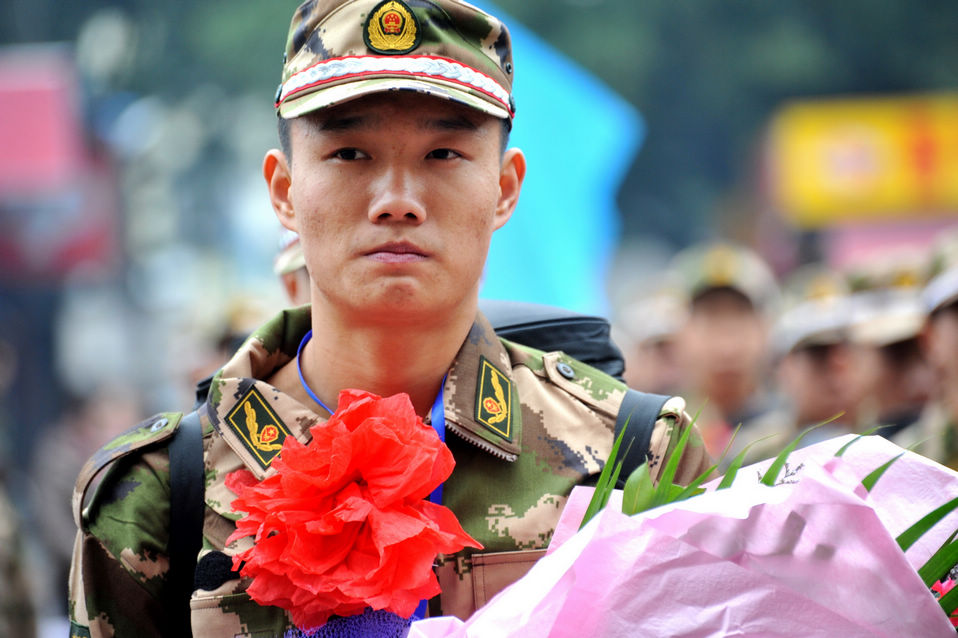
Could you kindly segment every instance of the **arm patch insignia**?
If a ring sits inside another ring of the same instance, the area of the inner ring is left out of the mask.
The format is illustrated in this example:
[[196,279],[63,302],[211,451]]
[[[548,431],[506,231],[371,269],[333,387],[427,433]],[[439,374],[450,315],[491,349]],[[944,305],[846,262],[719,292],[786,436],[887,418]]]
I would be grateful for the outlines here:
[[486,428],[511,442],[512,438],[512,389],[510,379],[487,359],[480,355],[479,369],[475,407],[475,420]]
[[267,470],[280,451],[286,436],[290,435],[290,431],[256,388],[252,386],[244,397],[235,405],[226,418],[227,423],[263,470]]

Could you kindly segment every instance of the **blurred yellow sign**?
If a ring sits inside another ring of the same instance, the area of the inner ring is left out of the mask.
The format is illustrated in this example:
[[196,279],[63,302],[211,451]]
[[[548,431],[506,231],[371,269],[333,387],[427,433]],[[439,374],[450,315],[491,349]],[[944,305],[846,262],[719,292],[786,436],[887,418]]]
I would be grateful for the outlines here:
[[856,221],[871,221],[958,214],[958,93],[892,98],[849,99],[797,102],[785,106],[772,120],[768,141],[769,183],[773,203],[795,226],[811,228]]

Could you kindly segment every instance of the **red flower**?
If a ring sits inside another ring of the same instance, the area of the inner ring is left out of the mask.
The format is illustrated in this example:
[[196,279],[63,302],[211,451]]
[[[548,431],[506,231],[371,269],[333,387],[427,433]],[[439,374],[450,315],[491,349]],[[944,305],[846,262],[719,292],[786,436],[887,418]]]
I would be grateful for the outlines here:
[[245,562],[240,574],[253,579],[247,593],[258,603],[286,608],[299,628],[322,626],[332,614],[343,616],[361,613],[367,606],[410,617],[420,600],[430,598],[441,591],[431,567],[438,553],[454,553],[465,547],[482,547],[463,530],[452,511],[423,499],[452,473],[454,458],[432,428],[422,423],[405,393],[386,398],[355,390],[342,391],[335,414],[326,422],[311,428],[312,439],[306,446],[287,436],[280,456],[272,463],[277,472],[258,483],[247,469],[228,474],[225,485],[240,496],[232,503],[233,510],[245,512],[227,543],[252,535],[254,547],[234,556],[234,568]]

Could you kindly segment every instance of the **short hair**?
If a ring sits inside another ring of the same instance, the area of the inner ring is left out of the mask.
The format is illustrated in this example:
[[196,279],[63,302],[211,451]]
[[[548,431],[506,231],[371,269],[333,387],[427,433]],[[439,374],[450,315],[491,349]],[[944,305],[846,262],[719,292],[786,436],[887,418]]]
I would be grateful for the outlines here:
[[[278,124],[278,136],[280,148],[286,157],[288,162],[292,162],[292,152],[290,134],[290,120],[277,116]],[[500,150],[503,154],[508,147],[512,124],[509,119],[505,118],[499,120],[501,124],[500,135]]]

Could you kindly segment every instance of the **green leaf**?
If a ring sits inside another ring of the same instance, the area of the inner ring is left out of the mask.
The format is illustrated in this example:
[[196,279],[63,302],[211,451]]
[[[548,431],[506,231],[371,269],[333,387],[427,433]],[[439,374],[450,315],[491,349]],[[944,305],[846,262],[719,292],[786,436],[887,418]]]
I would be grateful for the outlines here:
[[659,483],[656,487],[653,499],[653,506],[657,506],[669,502],[669,496],[674,477],[681,457],[684,452],[692,427],[692,423],[684,429],[675,446],[670,452],[668,460],[659,479]]
[[777,435],[771,434],[752,441],[735,457],[727,469],[721,481],[716,489],[726,489],[732,485],[737,474],[744,462],[744,460],[750,448],[757,443],[764,440]]
[[675,500],[683,500],[689,498],[694,495],[704,492],[704,489],[700,489],[700,485],[708,479],[717,468],[719,464],[714,464],[686,486],[685,485]]
[[903,456],[905,452],[902,452],[874,470],[861,480],[861,484],[865,487],[866,491],[870,492],[879,479],[891,465]]
[[625,425],[613,444],[610,454],[597,480],[593,494],[579,527],[581,529],[594,517],[596,513],[606,506],[617,479],[618,472],[614,472],[617,476],[609,482],[623,438],[628,428],[629,416]]
[[918,569],[918,573],[927,587],[931,587],[937,581],[941,580],[958,562],[958,543],[952,542],[958,533],[957,529],[928,560],[922,567]]
[[922,535],[936,524],[942,519],[958,507],[958,496],[950,501],[932,511],[899,535],[896,540],[903,552],[908,550]]
[[625,483],[623,490],[623,497],[622,512],[627,515],[633,515],[648,509],[651,505],[655,487],[650,475],[647,463],[643,463],[630,474]]
[[958,608],[958,587],[954,587],[937,601],[945,613],[949,616]]
[[774,486],[780,472],[789,456],[798,446],[801,441],[807,434],[816,429],[825,425],[836,418],[840,417],[840,413],[831,419],[812,426],[805,429],[782,450],[778,455],[762,477],[761,482],[766,485],[770,486]]
[[[606,507],[614,490],[623,466],[623,460],[615,461],[630,419],[630,415],[611,449],[609,458],[604,466],[596,485],[595,490],[585,513],[579,529],[585,526],[602,508]],[[634,438],[628,442],[625,454],[627,455]],[[610,473],[608,469],[614,465],[614,469]]]
[[[855,443],[864,437],[870,435],[887,426],[878,425],[868,429],[861,433],[853,439],[845,444],[835,453],[834,457],[840,457]],[[838,418],[844,414],[843,412],[831,417],[830,421]]]

